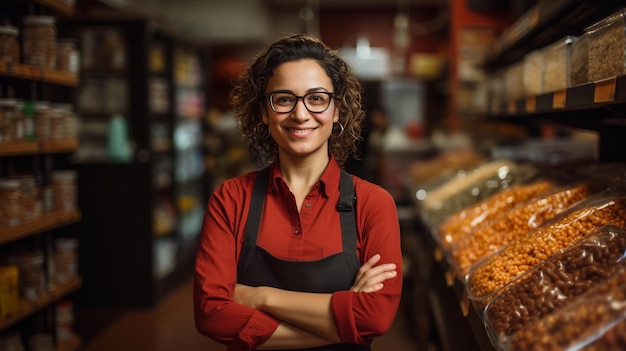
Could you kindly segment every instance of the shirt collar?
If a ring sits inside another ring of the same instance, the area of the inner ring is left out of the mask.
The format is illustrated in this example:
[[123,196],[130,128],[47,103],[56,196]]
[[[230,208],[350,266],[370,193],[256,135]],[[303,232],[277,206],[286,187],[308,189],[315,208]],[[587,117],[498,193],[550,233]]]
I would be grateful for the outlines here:
[[[328,165],[320,177],[320,192],[326,197],[328,197],[327,189],[339,189],[340,174],[341,170],[334,157],[330,154],[330,160]],[[275,193],[277,190],[277,182],[282,180],[278,159],[276,159],[270,167],[270,179],[274,180],[271,181],[268,189],[271,193]]]

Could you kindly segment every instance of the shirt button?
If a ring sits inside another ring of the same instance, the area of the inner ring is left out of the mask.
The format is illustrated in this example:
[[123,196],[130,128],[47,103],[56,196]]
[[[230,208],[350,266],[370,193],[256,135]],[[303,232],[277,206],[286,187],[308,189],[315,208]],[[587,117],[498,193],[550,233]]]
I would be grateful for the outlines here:
[[299,229],[295,229],[294,232],[295,235],[298,235],[300,233]]
[[305,206],[306,208],[310,208],[313,206],[309,203],[306,203]]

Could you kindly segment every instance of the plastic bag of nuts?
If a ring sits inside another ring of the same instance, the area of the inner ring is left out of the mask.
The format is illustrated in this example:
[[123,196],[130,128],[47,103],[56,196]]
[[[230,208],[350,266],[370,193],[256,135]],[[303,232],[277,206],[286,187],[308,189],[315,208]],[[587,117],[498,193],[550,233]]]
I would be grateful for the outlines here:
[[476,265],[468,274],[466,287],[468,296],[477,307],[483,307],[496,295],[498,290],[502,289],[516,278],[529,271],[539,263],[566,249],[603,226],[611,224],[626,229],[626,194],[624,190],[610,189],[593,195],[571,207],[554,218],[528,233],[521,238],[504,247]]
[[510,351],[582,350],[591,351],[591,350],[626,350],[626,271],[623,267],[619,271],[603,282],[579,297],[566,307],[547,315],[537,322],[518,332],[513,336],[505,348]]
[[506,343],[515,333],[552,312],[565,307],[575,299],[599,283],[607,279],[618,270],[626,266],[626,233],[624,229],[609,225],[601,228],[570,248],[539,264],[535,268],[516,279],[501,293],[486,306],[484,316],[487,331],[493,345],[497,347]]
[[559,186],[548,193],[541,194],[506,211],[501,212],[493,219],[478,226],[464,238],[451,248],[448,257],[457,274],[461,277],[467,274],[474,265],[503,247],[522,237],[530,231],[538,227],[546,221],[554,217],[568,208],[591,195],[593,191],[591,186],[584,182]]
[[501,190],[493,195],[450,216],[437,228],[437,239],[444,252],[448,252],[451,247],[468,234],[475,228],[481,224],[497,216],[500,212],[504,211],[541,193],[546,191],[554,186],[553,182],[548,180],[537,180],[526,184],[517,184]]

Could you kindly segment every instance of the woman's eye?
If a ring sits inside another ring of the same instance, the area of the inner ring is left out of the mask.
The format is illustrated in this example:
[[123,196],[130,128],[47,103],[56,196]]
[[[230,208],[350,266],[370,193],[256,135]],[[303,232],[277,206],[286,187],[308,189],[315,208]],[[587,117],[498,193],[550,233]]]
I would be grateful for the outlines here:
[[326,96],[323,94],[311,94],[313,95],[309,95],[308,100],[312,102],[323,102],[326,100]]
[[282,95],[284,96],[276,96],[274,102],[280,104],[290,104],[294,101],[293,97],[286,95]]

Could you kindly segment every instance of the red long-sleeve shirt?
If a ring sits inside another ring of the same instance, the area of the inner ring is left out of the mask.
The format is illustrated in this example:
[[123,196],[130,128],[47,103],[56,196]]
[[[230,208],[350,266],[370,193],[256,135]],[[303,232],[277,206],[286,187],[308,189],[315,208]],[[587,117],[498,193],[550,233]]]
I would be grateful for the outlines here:
[[[248,350],[256,348],[274,332],[280,321],[270,315],[232,301],[232,295],[237,279],[237,264],[243,244],[243,238],[256,172],[229,179],[216,189],[208,203],[197,252],[194,291],[194,303],[196,326],[200,333],[230,346],[229,350]],[[388,192],[379,186],[354,177],[356,197],[357,249],[361,264],[376,254],[382,255],[381,263],[396,263],[398,276],[385,282],[383,290],[373,293],[356,293],[348,291],[336,291],[332,297],[332,311],[341,341],[347,343],[364,343],[387,331],[394,319],[399,303],[402,289],[401,268],[402,260],[399,224],[395,202]],[[339,197],[340,168],[332,157],[329,165],[306,198],[299,213],[293,196],[282,179],[277,164],[272,165],[268,190],[257,244],[277,257],[286,260],[317,260],[342,251],[340,217],[336,207]]]

